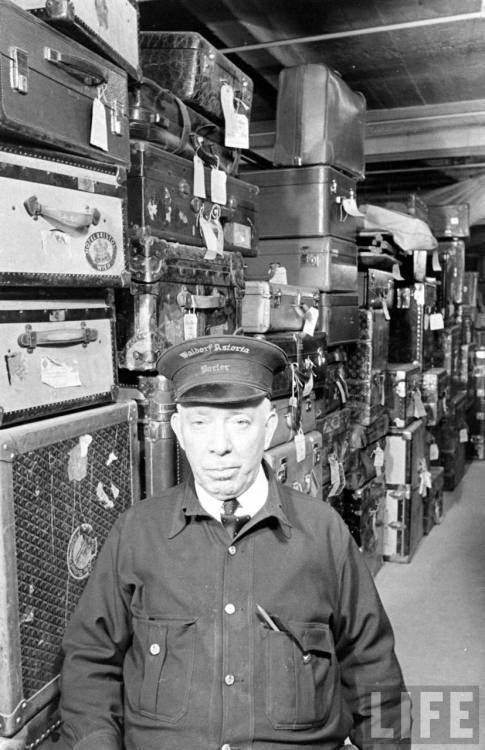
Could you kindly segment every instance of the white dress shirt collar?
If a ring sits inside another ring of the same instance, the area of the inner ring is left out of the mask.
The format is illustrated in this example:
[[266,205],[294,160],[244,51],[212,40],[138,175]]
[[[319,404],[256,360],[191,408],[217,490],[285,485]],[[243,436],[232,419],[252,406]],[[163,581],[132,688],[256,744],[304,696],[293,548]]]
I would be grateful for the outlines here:
[[[236,515],[248,515],[252,517],[265,504],[268,493],[268,481],[261,465],[258,474],[255,480],[251,486],[237,498],[241,506],[236,510]],[[213,497],[195,481],[195,489],[200,503],[205,511],[210,515],[220,521],[221,512],[223,512],[223,502]]]

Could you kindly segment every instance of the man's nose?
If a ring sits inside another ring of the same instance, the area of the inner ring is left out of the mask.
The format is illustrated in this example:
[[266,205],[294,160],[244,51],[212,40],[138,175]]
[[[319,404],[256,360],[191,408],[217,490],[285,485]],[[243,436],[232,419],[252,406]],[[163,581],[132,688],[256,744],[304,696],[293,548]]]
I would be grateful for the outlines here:
[[208,448],[213,452],[221,455],[231,451],[232,446],[229,433],[224,424],[219,424],[214,426],[214,427],[209,438],[209,443]]

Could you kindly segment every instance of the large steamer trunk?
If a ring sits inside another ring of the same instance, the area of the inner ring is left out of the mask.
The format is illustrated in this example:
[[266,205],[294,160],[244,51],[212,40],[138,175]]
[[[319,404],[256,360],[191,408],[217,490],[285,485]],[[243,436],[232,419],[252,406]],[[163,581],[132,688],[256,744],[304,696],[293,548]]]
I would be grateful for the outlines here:
[[73,414],[60,416],[3,430],[0,451],[0,648],[2,656],[2,678],[0,682],[0,735],[11,736],[57,694],[61,657],[60,646],[66,625],[78,601],[99,550],[117,516],[139,499],[137,432],[137,406],[130,400]]
[[129,139],[127,75],[123,70],[7,0],[1,0],[0,6],[0,133],[3,137],[45,145],[69,152],[128,166],[130,160]]

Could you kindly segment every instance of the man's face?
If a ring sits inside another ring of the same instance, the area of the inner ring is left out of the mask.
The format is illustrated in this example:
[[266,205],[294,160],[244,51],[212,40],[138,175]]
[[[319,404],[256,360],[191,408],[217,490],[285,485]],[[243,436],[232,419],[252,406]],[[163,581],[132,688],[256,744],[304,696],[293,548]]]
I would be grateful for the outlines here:
[[181,446],[184,450],[196,481],[211,495],[220,500],[239,496],[253,483],[258,473],[264,451],[269,444],[277,423],[277,417],[268,400],[264,400],[254,405],[250,404],[218,407],[203,404],[186,406],[179,405],[177,411],[172,418],[172,425]]

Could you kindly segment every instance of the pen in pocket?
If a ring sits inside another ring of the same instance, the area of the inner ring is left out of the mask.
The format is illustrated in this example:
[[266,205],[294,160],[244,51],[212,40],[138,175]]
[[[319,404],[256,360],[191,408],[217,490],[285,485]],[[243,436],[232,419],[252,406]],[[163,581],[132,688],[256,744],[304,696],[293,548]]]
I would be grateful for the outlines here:
[[278,632],[281,632],[281,628],[278,626],[274,620],[263,607],[256,603],[256,610],[259,615],[270,628],[271,629]]

